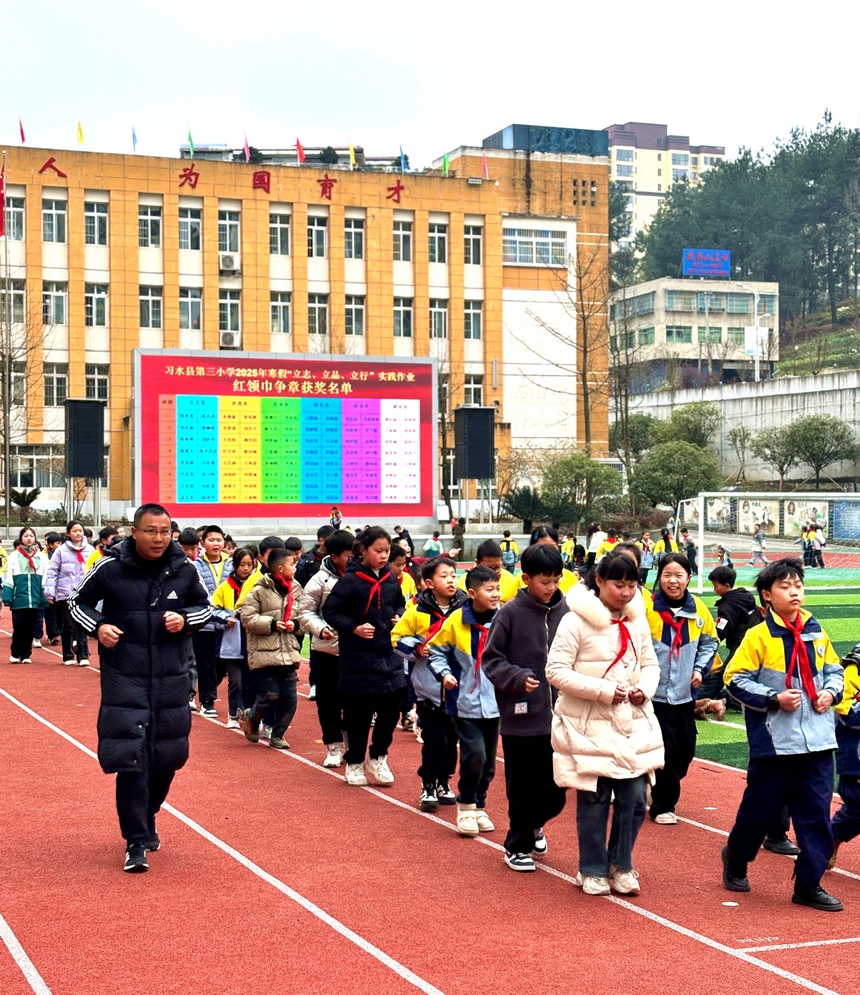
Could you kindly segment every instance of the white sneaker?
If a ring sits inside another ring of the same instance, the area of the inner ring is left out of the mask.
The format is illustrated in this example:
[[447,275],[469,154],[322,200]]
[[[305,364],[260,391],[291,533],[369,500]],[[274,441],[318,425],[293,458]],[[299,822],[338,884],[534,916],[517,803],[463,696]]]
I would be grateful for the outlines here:
[[474,836],[478,835],[480,831],[476,817],[476,804],[468,804],[458,803],[457,810],[457,830],[461,835],[470,836]]
[[575,882],[576,886],[581,887],[584,893],[593,896],[600,896],[610,894],[610,887],[606,877],[585,876],[578,872]]
[[20,662],[23,664],[32,664],[32,659],[28,657],[23,659]]
[[345,776],[346,783],[352,786],[366,786],[368,782],[362,768],[362,764],[347,764]]
[[610,868],[610,885],[617,893],[636,896],[640,894],[639,875],[635,870],[625,871],[611,865]]
[[12,664],[19,664],[22,662],[20,658],[14,656],[10,656],[8,661]]
[[76,662],[77,661],[73,658],[63,659],[63,665],[66,666],[75,666]]
[[323,762],[322,766],[326,768],[335,768],[340,766],[343,761],[343,743],[331,743],[326,745],[327,754]]
[[495,826],[484,810],[476,808],[474,815],[480,832],[491,832],[495,830]]
[[391,785],[394,781],[394,776],[387,763],[387,756],[383,756],[376,759],[368,758],[364,765],[365,772],[370,774],[381,785]]
[[307,698],[310,702],[316,700],[316,685],[310,685],[308,694]]
[[677,818],[674,812],[665,812],[667,813],[662,813],[656,816],[653,820],[656,824],[663,825],[677,825]]
[[228,716],[228,719],[226,723],[226,728],[231,729],[236,729],[240,728],[240,724],[236,718],[232,716]]
[[32,644],[34,648],[41,648],[42,644],[41,639],[34,638]]

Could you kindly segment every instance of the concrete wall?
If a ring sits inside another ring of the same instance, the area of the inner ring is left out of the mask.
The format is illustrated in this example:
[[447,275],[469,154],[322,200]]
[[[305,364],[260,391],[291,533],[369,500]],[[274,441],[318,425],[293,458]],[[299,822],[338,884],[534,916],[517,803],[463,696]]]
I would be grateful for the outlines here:
[[[726,435],[734,428],[744,425],[753,433],[761,429],[783,426],[803,416],[815,414],[833,415],[853,429],[860,440],[860,369],[805,377],[787,377],[755,383],[727,384],[709,388],[659,392],[636,396],[631,403],[631,413],[649,414],[661,419],[668,418],[675,409],[696,401],[712,402],[721,408],[723,416],[720,432],[711,448],[720,460],[724,477],[738,473],[739,461]],[[746,480],[750,485],[756,481],[775,479],[775,473],[770,467],[752,459],[748,452],[746,463]],[[827,467],[825,471],[836,477],[848,477],[855,475],[855,464],[842,463]],[[799,483],[809,475],[809,468],[801,467],[791,472],[788,479]]]

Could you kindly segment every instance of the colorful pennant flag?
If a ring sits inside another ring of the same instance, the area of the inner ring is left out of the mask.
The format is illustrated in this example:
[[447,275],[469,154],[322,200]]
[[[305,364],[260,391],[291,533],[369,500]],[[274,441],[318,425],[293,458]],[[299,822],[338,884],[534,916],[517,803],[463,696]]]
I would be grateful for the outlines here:
[[446,151],[443,155],[442,166],[442,175],[447,177],[449,172],[449,157]]
[[135,129],[133,124],[132,129],[132,133],[133,151],[136,152],[137,138]]
[[349,153],[351,166],[352,170],[357,168],[357,162],[354,148],[351,143],[349,146]]
[[246,160],[246,162],[250,162],[251,155],[250,148],[247,137],[245,134],[245,139],[243,148]]
[[21,141],[22,144],[25,144],[25,134],[22,122],[19,116],[19,129]]
[[3,164],[0,170],[0,237],[5,236],[5,153],[4,155]]
[[399,148],[400,154],[401,173],[406,173],[406,162],[404,154],[402,148],[401,144]]
[[487,157],[485,149],[482,152],[482,174],[485,179],[489,179],[489,174]]
[[84,135],[81,123],[79,120],[77,123],[77,140],[78,144],[83,145],[84,143]]
[[191,159],[195,154],[195,149],[193,140],[189,125],[187,139],[189,147]]
[[297,136],[296,143],[296,149],[298,161],[301,165],[304,163],[306,158],[304,149]]

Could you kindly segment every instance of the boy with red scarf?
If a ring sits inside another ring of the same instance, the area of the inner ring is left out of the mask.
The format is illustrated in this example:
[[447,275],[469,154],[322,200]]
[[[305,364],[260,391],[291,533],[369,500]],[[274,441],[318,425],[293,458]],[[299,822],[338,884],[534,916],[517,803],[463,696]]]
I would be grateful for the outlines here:
[[769,610],[763,623],[749,629],[726,669],[724,678],[733,696],[743,704],[750,750],[747,784],[727,846],[722,851],[724,886],[731,891],[748,892],[747,865],[755,859],[767,833],[785,806],[791,815],[801,852],[796,861],[793,903],[824,911],[842,911],[842,903],[822,889],[820,881],[835,848],[830,813],[833,785],[833,753],[837,746],[833,705],[842,700],[844,680],[842,665],[826,633],[812,614],[801,608],[804,597],[804,568],[799,559],[781,559],[768,564],[756,578],[757,591]]
[[257,696],[254,705],[241,713],[244,736],[252,743],[259,742],[261,721],[272,727],[268,746],[274,749],[290,749],[284,737],[297,709],[297,669],[301,659],[297,636],[298,624],[296,620],[302,589],[294,580],[295,568],[293,558],[285,548],[271,550],[268,561],[269,573],[260,577],[240,607],[240,620],[246,631],[249,669],[252,673]]

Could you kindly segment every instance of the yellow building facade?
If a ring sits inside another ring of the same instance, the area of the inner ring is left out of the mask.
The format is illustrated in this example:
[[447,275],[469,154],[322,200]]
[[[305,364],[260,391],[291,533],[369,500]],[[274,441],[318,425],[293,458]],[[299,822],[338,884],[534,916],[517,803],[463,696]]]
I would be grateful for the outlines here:
[[[574,379],[566,395],[536,385],[530,370],[544,363],[537,355],[526,364],[507,326],[540,329],[556,321],[563,336],[548,346],[566,372],[576,367],[568,301],[576,255],[586,240],[606,254],[608,159],[580,156],[532,157],[528,163],[515,153],[464,148],[452,154],[449,175],[312,165],[119,155],[27,148],[9,149],[6,174],[6,239],[0,240],[5,314],[12,323],[14,385],[11,486],[41,486],[46,496],[61,494],[64,398],[95,398],[107,401],[106,434],[110,462],[105,510],[117,516],[133,501],[132,349],[151,348],[345,355],[437,357],[449,413],[461,403],[497,408],[497,446],[549,445],[553,439],[582,440],[583,415]],[[607,432],[605,405],[596,404],[592,432],[604,449]]]

